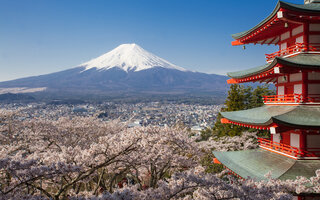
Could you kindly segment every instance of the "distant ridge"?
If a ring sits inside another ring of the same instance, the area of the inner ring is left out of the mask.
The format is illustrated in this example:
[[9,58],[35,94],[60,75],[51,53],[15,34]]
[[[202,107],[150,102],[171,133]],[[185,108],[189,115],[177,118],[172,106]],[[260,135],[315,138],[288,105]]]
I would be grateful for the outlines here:
[[35,93],[48,97],[62,97],[67,96],[72,98],[79,96],[83,98],[89,97],[92,98],[96,96],[117,96],[134,95],[138,96],[149,95],[191,95],[204,94],[225,95],[228,87],[226,83],[227,78],[226,76],[189,71],[183,68],[173,64],[145,50],[136,44],[124,44],[103,55],[70,69],[54,73],[43,75],[24,78],[0,83],[0,88],[28,88],[31,92],[33,88],[44,88],[46,89]]
[[13,102],[20,101],[31,101],[35,100],[35,98],[29,95],[25,94],[16,94],[10,93],[6,93],[4,94],[0,94],[0,102],[10,102],[15,101]]

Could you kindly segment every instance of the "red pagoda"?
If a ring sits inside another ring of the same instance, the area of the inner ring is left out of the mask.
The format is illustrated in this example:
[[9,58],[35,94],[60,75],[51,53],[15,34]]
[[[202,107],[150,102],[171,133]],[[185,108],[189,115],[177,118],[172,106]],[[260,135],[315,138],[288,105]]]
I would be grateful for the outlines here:
[[249,177],[259,180],[266,179],[264,175],[271,171],[272,178],[284,180],[289,179],[294,179],[298,176],[310,177],[315,175],[315,170],[320,169],[320,0],[305,0],[304,5],[299,5],[280,1],[270,15],[260,23],[249,30],[232,35],[235,40],[231,45],[262,44],[271,45],[269,44],[279,45],[279,51],[266,55],[266,64],[258,67],[236,72],[228,73],[229,79],[228,84],[234,84],[250,82],[271,83],[275,84],[277,90],[276,95],[264,97],[264,106],[252,109],[232,112],[222,112],[222,123],[228,123],[240,126],[270,131],[270,140],[259,138],[260,148],[251,150],[224,152],[214,152],[216,159],[238,176],[245,179]]

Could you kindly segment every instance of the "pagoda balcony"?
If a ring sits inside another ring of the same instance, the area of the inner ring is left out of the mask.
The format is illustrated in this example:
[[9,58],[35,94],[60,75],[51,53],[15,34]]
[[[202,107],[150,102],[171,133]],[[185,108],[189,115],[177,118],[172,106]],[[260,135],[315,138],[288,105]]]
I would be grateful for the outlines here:
[[295,159],[320,159],[320,148],[308,148],[304,150],[300,148],[295,147],[281,143],[276,142],[266,139],[262,138],[258,138],[259,146],[260,148],[276,153]]
[[285,49],[280,50],[276,52],[269,54],[265,54],[267,62],[270,63],[274,60],[275,57],[288,57],[293,56],[300,53],[320,53],[320,46],[319,44],[309,45],[302,43],[297,43]]
[[300,94],[289,94],[285,95],[278,95],[264,96],[263,98],[264,104],[320,104],[320,95],[308,96],[305,98]]

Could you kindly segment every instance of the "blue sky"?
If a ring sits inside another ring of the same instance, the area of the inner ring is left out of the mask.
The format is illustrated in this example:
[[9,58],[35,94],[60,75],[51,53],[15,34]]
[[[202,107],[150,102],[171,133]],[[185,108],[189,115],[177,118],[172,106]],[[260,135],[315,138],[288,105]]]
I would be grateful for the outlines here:
[[[264,54],[276,51],[276,47],[272,46],[249,45],[245,51],[240,47],[231,47],[231,34],[247,30],[258,23],[270,14],[276,5],[277,1],[273,0],[264,1],[260,0],[173,0],[0,0],[0,81],[9,80],[29,76],[49,73],[71,68],[109,51],[123,43],[136,43],[145,49],[175,64],[190,70],[211,73],[224,74],[229,71],[234,71],[265,64]],[[304,0],[288,0],[288,2],[302,4]]]

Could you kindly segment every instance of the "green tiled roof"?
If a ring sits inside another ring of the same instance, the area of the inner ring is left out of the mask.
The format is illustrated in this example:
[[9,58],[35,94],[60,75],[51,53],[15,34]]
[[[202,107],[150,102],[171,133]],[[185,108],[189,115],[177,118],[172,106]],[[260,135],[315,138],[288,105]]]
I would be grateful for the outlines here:
[[267,126],[273,123],[282,124],[290,126],[296,126],[303,127],[303,126],[319,128],[320,126],[320,106],[285,106],[264,106],[256,108],[245,110],[230,112],[221,112],[222,116],[232,121],[246,124]]
[[264,180],[266,179],[265,175],[271,171],[271,177],[275,179],[287,180],[288,179],[294,179],[298,176],[304,176],[308,178],[315,175],[315,171],[320,168],[320,160],[296,160],[280,155],[261,149],[257,149],[253,150],[236,151],[222,152],[213,152],[216,158],[225,166],[245,179],[250,177],[259,180]]
[[311,13],[315,13],[319,14],[320,10],[320,4],[295,4],[279,1],[275,8],[269,16],[260,22],[260,23],[249,30],[234,34],[231,36],[235,39],[238,39],[245,36],[256,29],[264,24],[274,17],[280,8],[284,8],[290,10],[300,12]]
[[277,57],[274,59],[272,63],[269,63],[265,65],[245,70],[235,72],[231,72],[227,73],[228,76],[232,78],[242,78],[250,76],[259,74],[260,73],[268,70],[274,67],[278,63],[286,65],[291,67],[308,68],[320,68],[320,55],[316,54],[299,54],[299,55],[292,57],[287,58]]
[[318,169],[320,169],[320,161],[318,160],[296,160],[294,166],[292,167],[285,173],[280,176],[279,179],[284,180],[291,179],[295,179],[297,175],[301,176],[310,177],[315,176],[315,171]]
[[243,70],[234,72],[228,72],[227,75],[232,78],[242,78],[257,74],[261,73],[262,72],[266,71],[272,68],[274,66],[272,65],[268,63],[269,64],[266,64],[262,66],[257,67],[248,69],[247,70]]
[[[320,127],[320,107],[318,106],[298,106],[294,109],[281,115],[274,116],[274,121],[278,122],[282,123],[281,122],[285,123],[289,125],[307,126],[310,127]],[[283,106],[286,107],[288,106]]]
[[292,57],[287,58],[277,57],[277,62],[279,63],[288,65],[296,67],[316,68],[319,68],[320,66],[320,55],[318,54],[299,54],[299,55]]
[[315,3],[305,4],[296,4],[284,2],[280,1],[280,7],[283,8],[290,10],[297,11],[299,11],[307,13],[318,13],[319,15],[320,9],[320,4]]

